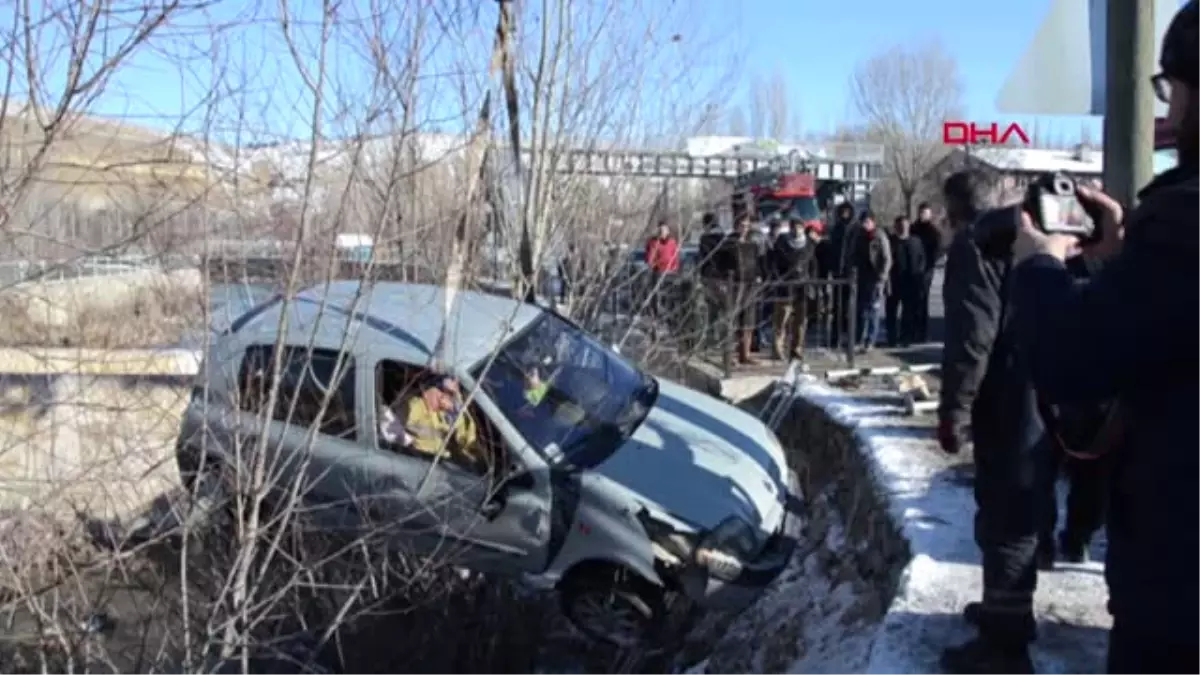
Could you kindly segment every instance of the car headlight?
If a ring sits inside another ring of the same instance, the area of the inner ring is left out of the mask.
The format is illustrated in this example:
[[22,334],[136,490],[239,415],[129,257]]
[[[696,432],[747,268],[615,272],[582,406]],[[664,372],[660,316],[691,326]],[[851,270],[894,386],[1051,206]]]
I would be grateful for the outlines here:
[[754,527],[739,517],[734,516],[724,520],[703,537],[696,548],[696,563],[706,568],[715,576],[724,580],[731,580],[740,575],[745,562],[753,557],[760,547],[758,532]]

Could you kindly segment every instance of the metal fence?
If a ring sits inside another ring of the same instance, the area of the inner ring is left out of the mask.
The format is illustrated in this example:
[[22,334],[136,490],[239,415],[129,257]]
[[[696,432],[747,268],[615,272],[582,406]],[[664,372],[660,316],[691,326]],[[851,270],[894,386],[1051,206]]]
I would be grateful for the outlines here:
[[748,285],[691,274],[656,275],[641,269],[630,276],[614,275],[584,297],[574,299],[580,314],[640,317],[656,341],[666,338],[678,352],[714,356],[727,376],[736,368],[740,326],[747,325],[752,355],[802,359],[818,350],[843,354],[849,367],[854,367],[859,328],[856,277],[761,282]]
[[90,277],[108,276],[152,269],[159,269],[172,266],[170,262],[159,257],[140,255],[119,255],[117,256],[93,256],[64,261],[32,260],[0,262],[0,286],[7,286],[29,281],[59,281]]

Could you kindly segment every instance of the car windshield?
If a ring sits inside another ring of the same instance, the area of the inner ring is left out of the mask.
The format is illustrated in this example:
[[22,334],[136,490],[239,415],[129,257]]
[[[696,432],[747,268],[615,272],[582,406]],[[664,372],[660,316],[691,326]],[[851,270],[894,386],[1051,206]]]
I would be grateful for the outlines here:
[[648,414],[657,395],[657,382],[580,329],[554,314],[548,313],[537,319],[530,327],[501,348],[494,358],[481,363],[472,374],[486,394],[529,443],[541,453],[554,443],[560,448],[564,458],[576,466],[594,466],[608,457],[628,438]]

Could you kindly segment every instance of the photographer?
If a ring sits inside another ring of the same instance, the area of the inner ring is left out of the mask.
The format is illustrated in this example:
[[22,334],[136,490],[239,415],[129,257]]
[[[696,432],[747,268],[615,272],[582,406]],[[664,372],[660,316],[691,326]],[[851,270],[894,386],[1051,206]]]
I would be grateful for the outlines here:
[[939,409],[938,440],[945,451],[954,455],[971,439],[975,466],[974,492],[976,501],[975,538],[982,554],[983,590],[981,601],[966,604],[963,617],[978,628],[978,637],[964,644],[944,650],[940,665],[949,673],[1032,673],[1028,646],[1037,636],[1032,602],[1037,581],[1039,534],[1045,529],[1047,494],[1051,489],[1053,452],[1049,448],[1028,376],[1017,357],[1006,289],[1012,264],[1012,249],[981,248],[976,241],[977,220],[984,209],[984,193],[991,187],[984,176],[968,170],[951,175],[942,187],[948,214],[956,230],[947,258],[944,294],[946,305],[946,334],[942,365],[943,378]]
[[1197,1],[1192,0],[1177,13],[1164,37],[1160,74],[1153,79],[1157,95],[1169,104],[1168,122],[1177,132],[1178,167],[1160,175],[1139,194],[1140,205],[1126,216],[1119,204],[1101,192],[1079,187],[1077,196],[1099,227],[1101,239],[1086,252],[1105,263],[1087,284],[1075,285],[1063,262],[1079,243],[1074,237],[1043,233],[1026,213],[1013,249],[1020,263],[1013,278],[1016,329],[1040,395],[1052,403],[1118,400],[1122,420],[1120,437],[1113,452],[1106,571],[1113,621],[1109,650],[1109,672],[1200,672],[1200,611],[1197,604],[1200,537],[1197,496],[1200,491],[1200,445],[1196,417],[1200,404],[1198,305],[1197,281],[1200,274],[1198,214],[1198,90]]

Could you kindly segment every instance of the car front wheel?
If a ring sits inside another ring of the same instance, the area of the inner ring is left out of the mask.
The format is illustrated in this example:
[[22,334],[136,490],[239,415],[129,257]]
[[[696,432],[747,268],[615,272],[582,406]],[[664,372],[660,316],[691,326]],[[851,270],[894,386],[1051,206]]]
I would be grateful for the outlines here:
[[634,647],[654,637],[661,623],[664,610],[662,589],[645,580],[629,569],[604,567],[579,572],[568,577],[560,588],[560,596],[563,612],[579,631],[593,639],[624,648]]

